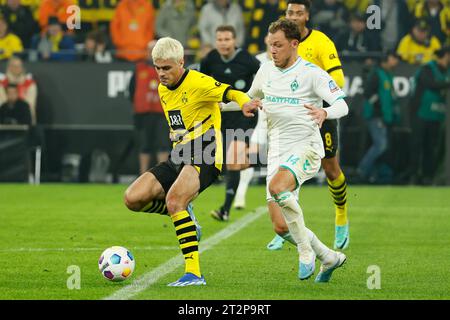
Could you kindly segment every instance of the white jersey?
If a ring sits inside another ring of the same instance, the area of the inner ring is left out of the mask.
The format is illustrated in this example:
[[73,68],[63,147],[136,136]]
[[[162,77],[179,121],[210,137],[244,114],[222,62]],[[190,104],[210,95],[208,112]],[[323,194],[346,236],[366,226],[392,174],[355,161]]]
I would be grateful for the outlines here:
[[248,92],[249,96],[263,98],[263,107],[267,117],[268,125],[268,132],[269,158],[280,156],[300,145],[308,145],[313,147],[322,158],[324,157],[324,149],[323,144],[318,126],[309,114],[309,110],[303,106],[310,103],[316,107],[323,107],[324,100],[331,105],[339,99],[345,98],[345,94],[328,74],[317,66],[298,57],[297,61],[288,69],[282,70],[276,67],[272,61],[262,64],[254,79],[252,86]]

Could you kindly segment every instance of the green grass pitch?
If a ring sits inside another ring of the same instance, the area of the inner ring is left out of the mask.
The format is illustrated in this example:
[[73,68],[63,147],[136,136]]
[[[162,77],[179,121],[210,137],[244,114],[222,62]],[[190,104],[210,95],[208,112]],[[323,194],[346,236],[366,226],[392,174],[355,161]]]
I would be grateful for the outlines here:
[[[247,226],[201,254],[201,267],[208,284],[203,287],[169,288],[166,284],[177,279],[184,272],[181,265],[135,295],[132,299],[280,299],[450,299],[450,188],[370,187],[350,186],[348,194],[351,237],[350,247],[345,252],[348,258],[345,267],[337,270],[329,284],[315,284],[313,278],[306,281],[297,280],[298,259],[296,249],[288,243],[281,251],[271,252],[264,248],[273,235],[268,215],[264,214]],[[3,265],[0,274],[0,299],[102,299],[124,288],[178,254],[179,250],[170,219],[163,216],[131,213],[124,206],[122,201],[125,185],[47,185],[35,186],[8,184],[0,184],[0,257]],[[222,223],[212,220],[208,213],[223,201],[224,193],[222,186],[211,186],[195,202],[195,212],[203,228],[203,238],[200,247],[216,234],[254,209],[264,206],[265,189],[261,186],[251,187],[248,194],[246,211],[233,211],[230,223]],[[334,209],[326,187],[304,186],[300,198],[307,224],[326,245],[332,245],[334,234]],[[102,278],[97,266],[99,255],[106,248],[113,245],[125,246],[132,251],[136,259],[136,269],[131,279],[121,283],[111,283]],[[81,289],[67,289],[68,266],[79,266],[81,273]],[[374,275],[369,266],[379,266],[381,289],[369,289],[367,283]]]

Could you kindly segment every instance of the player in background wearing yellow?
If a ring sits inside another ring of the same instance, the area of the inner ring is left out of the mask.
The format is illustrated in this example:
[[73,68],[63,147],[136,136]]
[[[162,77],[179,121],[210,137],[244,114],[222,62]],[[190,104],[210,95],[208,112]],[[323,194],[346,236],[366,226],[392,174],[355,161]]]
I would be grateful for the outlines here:
[[185,274],[178,280],[168,285],[173,286],[205,285],[206,282],[200,271],[198,233],[193,212],[189,212],[189,204],[216,179],[222,168],[221,112],[218,103],[234,101],[240,106],[258,106],[262,103],[257,100],[252,101],[245,93],[233,89],[228,85],[218,82],[213,78],[196,71],[184,69],[184,49],[179,41],[166,37],[158,40],[152,52],[153,61],[160,80],[158,91],[166,119],[169,125],[173,147],[168,160],[159,164],[143,174],[129,186],[125,193],[125,204],[130,210],[138,212],[167,213],[172,219],[181,250],[185,259]]
[[[323,33],[317,30],[307,28],[306,25],[310,18],[311,1],[307,0],[294,0],[288,2],[286,13],[286,19],[293,21],[298,25],[302,39],[298,47],[298,54],[304,59],[318,66],[327,72],[341,89],[345,82],[342,66],[334,43]],[[337,120],[326,120],[320,130],[325,150],[325,158],[322,159],[321,165],[327,177],[328,187],[335,205],[335,234],[334,249],[346,249],[349,244],[349,225],[347,213],[347,183],[343,172],[340,167],[337,155],[338,143],[338,135]],[[272,219],[277,236],[267,245],[268,249],[273,250],[281,249],[285,240],[281,235],[286,233],[288,229],[283,219]],[[325,103],[324,107],[328,107]]]

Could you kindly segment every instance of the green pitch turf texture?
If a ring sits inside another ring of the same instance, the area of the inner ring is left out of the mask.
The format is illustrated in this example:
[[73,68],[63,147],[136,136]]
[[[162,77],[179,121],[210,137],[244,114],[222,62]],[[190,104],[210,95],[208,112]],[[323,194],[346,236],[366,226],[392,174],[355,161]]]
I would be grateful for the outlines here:
[[[297,279],[298,259],[296,250],[289,243],[280,251],[273,252],[266,250],[266,244],[273,236],[268,215],[264,214],[248,226],[201,254],[201,267],[208,284],[203,287],[169,288],[165,285],[183,274],[182,265],[130,299],[387,299],[450,299],[450,188],[375,187],[352,187],[348,190],[349,213],[351,225],[351,240],[349,249],[345,251],[348,258],[346,265],[336,271],[329,284],[316,284],[313,277],[304,282]],[[164,216],[131,213],[124,206],[122,202],[125,185],[45,185],[37,186],[0,184],[0,255],[2,268],[0,274],[0,299],[101,299],[113,294],[178,254],[179,250],[170,219]],[[210,218],[209,211],[218,207],[224,196],[223,186],[212,186],[195,201],[195,212],[203,228],[203,238],[200,247],[210,237],[256,208],[264,206],[265,190],[260,186],[251,187],[248,194],[246,211],[233,211],[230,223],[221,223]],[[332,246],[334,235],[334,210],[326,187],[305,186],[301,192],[301,202],[307,224],[326,245]],[[111,283],[104,279],[98,271],[97,262],[102,250],[113,245],[125,246],[132,251],[136,259],[136,269],[131,279],[121,283]],[[81,289],[68,290],[66,283],[71,274],[67,273],[67,267],[77,265],[81,272]],[[373,273],[367,273],[369,266],[378,266],[381,273],[381,289],[368,290],[367,283]],[[320,265],[317,261],[316,275]]]

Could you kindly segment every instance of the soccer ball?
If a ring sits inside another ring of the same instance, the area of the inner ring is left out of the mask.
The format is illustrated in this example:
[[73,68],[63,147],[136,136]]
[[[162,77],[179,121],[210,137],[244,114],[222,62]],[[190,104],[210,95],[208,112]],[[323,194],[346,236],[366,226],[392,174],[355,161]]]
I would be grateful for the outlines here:
[[114,247],[107,248],[101,255],[98,262],[99,269],[102,274],[106,279],[114,282],[118,282],[123,281],[131,277],[135,267],[135,259],[130,251],[123,247],[117,246],[112,246]]

